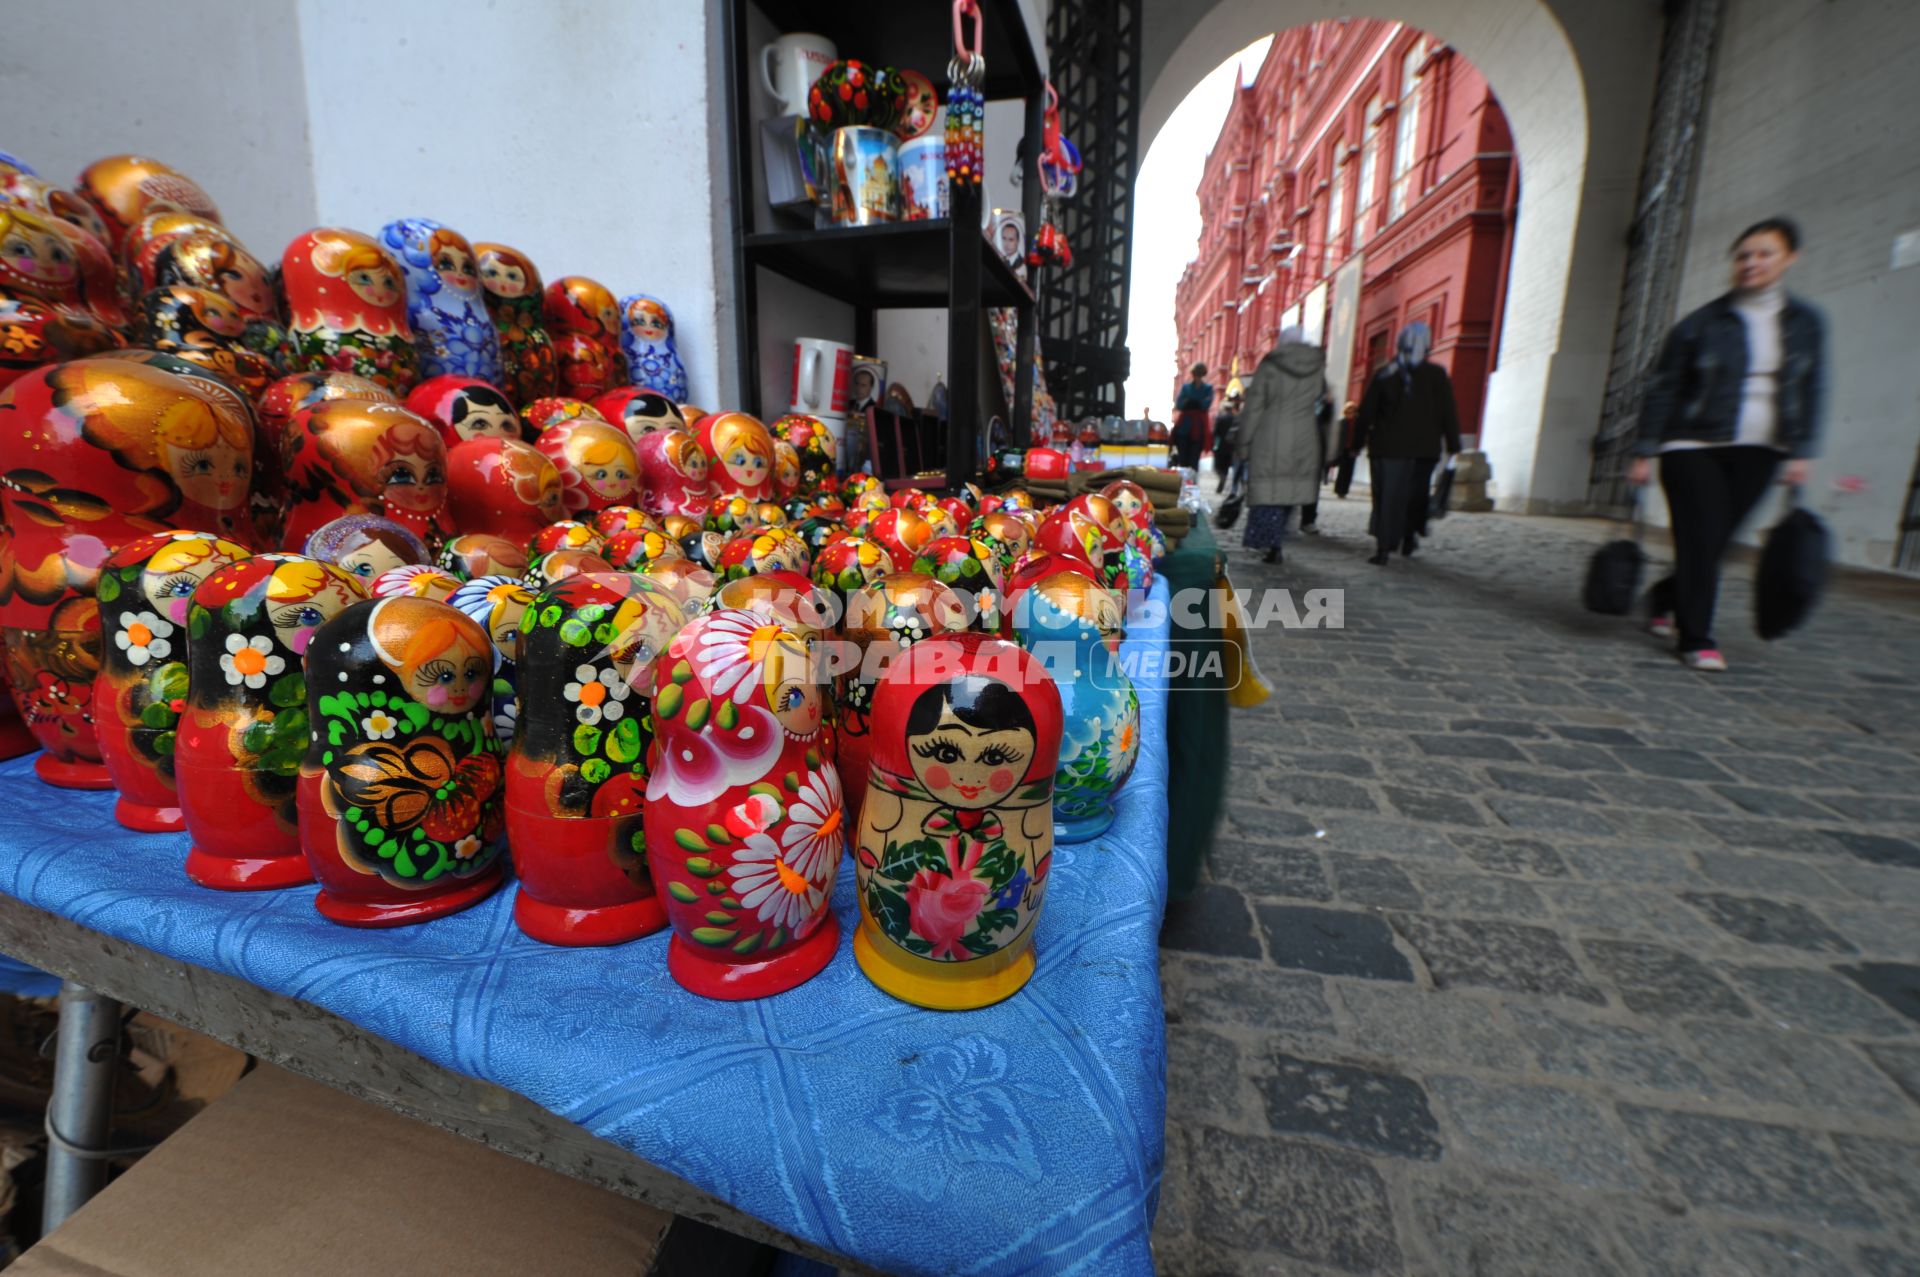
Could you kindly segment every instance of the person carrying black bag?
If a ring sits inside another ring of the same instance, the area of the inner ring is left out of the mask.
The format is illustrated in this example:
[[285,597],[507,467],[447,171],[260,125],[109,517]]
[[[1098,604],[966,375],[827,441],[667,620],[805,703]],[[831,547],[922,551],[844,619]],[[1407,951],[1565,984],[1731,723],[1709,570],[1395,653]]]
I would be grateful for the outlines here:
[[1457,405],[1447,371],[1427,358],[1432,343],[1429,325],[1417,321],[1405,325],[1398,334],[1396,358],[1379,370],[1366,389],[1355,421],[1355,449],[1366,448],[1370,461],[1376,552],[1368,562],[1384,566],[1395,549],[1410,556],[1418,546],[1417,533],[1427,525],[1431,475],[1442,453],[1458,454],[1461,444]]
[[1215,416],[1213,426],[1213,463],[1217,476],[1216,493],[1225,492],[1235,465],[1235,438],[1238,413],[1242,405],[1241,394],[1236,391],[1227,396],[1223,410]]
[[1825,321],[1817,309],[1784,291],[1782,279],[1797,258],[1800,230],[1786,218],[1769,218],[1744,230],[1733,245],[1733,289],[1683,318],[1670,331],[1646,388],[1630,482],[1646,484],[1658,456],[1661,487],[1667,497],[1676,571],[1650,590],[1648,630],[1661,637],[1675,636],[1679,660],[1696,670],[1723,672],[1728,665],[1711,634],[1722,561],[1737,531],[1776,477],[1797,488],[1805,484],[1820,431],[1826,384]]

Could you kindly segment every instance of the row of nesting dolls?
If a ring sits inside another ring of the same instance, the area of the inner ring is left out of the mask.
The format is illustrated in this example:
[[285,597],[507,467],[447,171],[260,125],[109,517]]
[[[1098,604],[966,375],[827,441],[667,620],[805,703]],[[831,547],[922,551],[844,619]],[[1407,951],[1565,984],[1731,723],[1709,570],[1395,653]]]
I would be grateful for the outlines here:
[[317,228],[293,240],[272,272],[225,228],[213,202],[191,178],[138,155],[110,157],[87,167],[71,190],[53,186],[18,159],[0,151],[0,386],[28,369],[123,344],[175,351],[223,374],[253,396],[283,372],[352,371],[402,395],[423,379],[448,374],[480,378],[507,390],[517,404],[560,393],[583,399],[629,383],[657,390],[676,401],[687,398],[687,378],[666,304],[640,292],[618,301],[606,286],[585,276],[566,276],[546,286],[527,255],[502,243],[471,243],[457,231],[426,218],[397,219],[373,235],[342,228]]
[[[365,539],[376,518],[349,515],[328,537],[340,561],[248,551],[214,534],[170,531],[135,540],[107,559],[96,588],[108,644],[101,679],[99,741],[121,795],[116,814],[133,828],[188,827],[188,874],[206,886],[256,890],[319,879],[321,913],[347,924],[378,926],[425,920],[476,902],[500,885],[508,842],[519,881],[514,916],[530,935],[559,944],[619,943],[673,924],[669,970],[692,991],[729,999],[778,992],[811,977],[834,953],[836,927],[827,906],[844,839],[854,832],[862,927],[855,954],[880,987],[923,1006],[981,1006],[1023,984],[1055,835],[1071,841],[1097,832],[1138,748],[1138,700],[1110,654],[1122,611],[1093,563],[1053,554],[1022,558],[1011,580],[1018,647],[984,633],[966,595],[926,572],[893,572],[890,551],[851,535],[828,542],[816,579],[779,566],[722,583],[663,554],[632,572],[574,570],[536,593],[510,576],[455,577],[489,562],[473,544],[447,575],[413,564],[385,567],[367,599],[360,567],[381,565],[407,533]],[[1021,541],[1026,511],[1013,507],[979,516]]]

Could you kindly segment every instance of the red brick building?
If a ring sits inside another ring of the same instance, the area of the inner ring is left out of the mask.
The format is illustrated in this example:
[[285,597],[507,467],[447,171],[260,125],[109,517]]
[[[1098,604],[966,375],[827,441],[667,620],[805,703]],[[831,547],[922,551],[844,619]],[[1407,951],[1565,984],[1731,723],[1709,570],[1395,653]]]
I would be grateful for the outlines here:
[[1214,385],[1224,389],[1235,373],[1247,378],[1285,325],[1297,323],[1328,352],[1333,396],[1357,399],[1369,374],[1393,355],[1394,335],[1403,323],[1425,319],[1434,333],[1433,357],[1453,375],[1464,433],[1478,433],[1488,374],[1495,365],[1519,177],[1507,122],[1481,73],[1436,38],[1400,23],[1360,19],[1322,22],[1277,34],[1253,83],[1238,88],[1198,188],[1203,220],[1198,253],[1177,288],[1178,360],[1175,389],[1193,362],[1205,362]]

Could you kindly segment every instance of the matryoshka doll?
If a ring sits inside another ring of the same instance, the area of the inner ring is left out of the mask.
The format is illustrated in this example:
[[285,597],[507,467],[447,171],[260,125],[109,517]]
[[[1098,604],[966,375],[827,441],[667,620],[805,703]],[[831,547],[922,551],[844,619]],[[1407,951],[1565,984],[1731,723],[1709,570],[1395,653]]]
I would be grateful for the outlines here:
[[524,579],[530,588],[536,591],[576,575],[590,575],[611,573],[615,570],[610,562],[601,555],[584,549],[561,549],[546,554],[531,564]]
[[1077,573],[1061,572],[1045,577],[1022,591],[1013,602],[1014,629],[1022,647],[1042,655],[1059,691],[1065,721],[1054,788],[1055,839],[1072,844],[1099,836],[1113,823],[1116,795],[1133,770],[1139,751],[1139,701],[1134,686],[1116,658],[1122,619],[1119,597]]
[[490,437],[470,440],[456,446],[449,455],[449,509],[453,525],[464,532],[485,532],[525,545],[544,526],[564,516],[561,477],[551,461],[531,444]]
[[306,556],[344,568],[370,590],[374,581],[395,568],[431,563],[431,556],[425,545],[413,532],[393,521],[376,515],[354,514],[343,516],[323,525],[308,537],[302,551]]
[[448,453],[436,426],[398,404],[348,399],[322,400],[295,417],[296,450],[288,473],[289,509],[282,543],[300,546],[321,525],[348,513],[379,514],[405,527],[433,549],[447,536],[446,513],[449,490]]
[[547,429],[562,422],[579,418],[602,419],[598,410],[586,400],[564,396],[548,396],[524,404],[520,414],[529,439],[536,438]]
[[404,395],[417,380],[418,362],[407,314],[407,298],[399,265],[374,239],[359,232],[340,228],[319,228],[295,238],[282,255],[282,283],[288,306],[290,364],[310,370],[351,372],[379,383],[397,395]]
[[914,644],[933,635],[965,632],[969,616],[959,596],[924,572],[893,572],[851,593],[841,625],[842,638],[859,651],[860,664],[839,676],[836,700],[836,762],[843,770],[842,782],[849,822],[856,828],[866,787],[870,750],[870,716],[874,689],[894,659]]
[[543,319],[543,285],[538,271],[526,255],[504,244],[477,241],[472,245],[478,260],[480,280],[499,342],[504,379],[500,384],[517,404],[557,393],[559,382],[556,354]]
[[490,533],[463,533],[449,539],[435,562],[440,569],[464,582],[480,576],[496,575],[519,578],[527,571],[529,556],[523,544]]
[[793,498],[801,491],[801,469],[798,451],[785,440],[776,439],[774,445],[774,459],[772,489],[775,499],[783,502]]
[[653,558],[637,569],[637,573],[667,590],[689,615],[702,608],[714,592],[716,581],[714,574],[677,552]]
[[500,886],[506,865],[500,750],[488,717],[494,653],[486,631],[449,604],[422,598],[394,597],[355,604],[317,631],[309,660],[308,710],[314,726],[298,783],[299,831],[307,862],[321,887],[314,905],[325,918],[349,926],[388,927],[425,921],[472,906]]
[[641,437],[637,449],[641,471],[640,504],[645,511],[655,516],[681,515],[702,518],[716,494],[710,476],[710,460],[705,448],[690,431],[660,430]]
[[677,350],[671,313],[665,303],[650,295],[635,293],[621,301],[622,328],[621,341],[628,378],[633,385],[659,391],[677,402],[686,400],[688,393],[688,376]]
[[635,529],[615,533],[607,542],[603,555],[617,571],[638,571],[656,560],[667,557],[683,557],[677,542],[661,531],[653,529]]
[[103,761],[119,793],[114,814],[120,825],[142,832],[173,832],[184,828],[175,775],[177,729],[188,691],[187,640],[191,599],[199,583],[214,572],[250,556],[249,548],[205,532],[156,533],[127,543],[104,563],[96,588],[105,643],[100,672],[94,683],[95,726]]
[[973,1009],[1000,1001],[1020,990],[1034,971],[1033,937],[1051,866],[1053,835],[1052,789],[1061,733],[1060,697],[1043,669],[1029,654],[1003,640],[971,633],[920,641],[893,663],[876,687],[870,713],[871,765],[854,854],[861,918],[852,946],[861,968],[880,989],[914,1005],[945,1010]]
[[1131,480],[1116,480],[1102,488],[1100,494],[1108,499],[1133,525],[1133,536],[1150,563],[1165,554],[1165,541],[1155,525],[1153,508],[1150,497],[1141,485]]
[[536,593],[522,581],[502,576],[484,576],[463,583],[445,600],[478,623],[490,636],[495,654],[490,691],[490,712],[494,735],[504,745],[513,739],[518,713],[517,652],[525,614]]
[[442,374],[423,381],[408,394],[405,403],[409,410],[435,423],[449,449],[469,439],[489,436],[517,440],[523,437],[521,421],[506,395],[494,385],[479,378],[461,374]]
[[523,575],[530,579],[546,579],[544,566],[547,559],[557,553],[581,552],[604,559],[607,541],[587,525],[574,520],[562,519],[541,529],[529,540],[528,549],[529,568]]
[[375,577],[367,590],[371,597],[382,598],[406,596],[424,598],[442,602],[447,602],[463,583],[452,575],[434,566],[423,564],[405,564],[388,570]]
[[935,539],[924,546],[914,564],[914,570],[931,574],[933,578],[955,591],[963,600],[974,627],[989,633],[999,633],[1002,628],[1002,597],[1003,583],[991,546],[964,536],[948,536]]
[[622,943],[665,927],[667,916],[650,873],[645,810],[656,659],[685,621],[679,605],[665,589],[630,573],[570,577],[539,592],[526,613],[519,675],[525,709],[506,761],[505,808],[519,886],[513,914],[522,931],[545,943],[576,946]]
[[864,534],[885,548],[896,564],[910,567],[918,557],[921,550],[933,537],[933,529],[923,517],[910,507],[882,509],[871,518]]
[[260,545],[281,545],[288,497],[286,476],[298,451],[299,435],[293,427],[293,417],[300,411],[326,399],[343,398],[367,399],[377,402],[399,402],[396,396],[382,385],[352,373],[301,372],[282,377],[271,383],[256,401],[256,444],[254,453],[251,507]]
[[57,224],[18,207],[0,203],[0,390],[31,368],[120,346],[118,335],[85,305],[78,252]]
[[659,392],[643,386],[630,386],[611,390],[594,398],[592,405],[604,419],[625,429],[637,445],[644,435],[666,429],[685,429],[687,424],[674,400]]
[[756,503],[771,500],[772,494],[773,439],[764,425],[747,413],[728,412],[708,415],[697,423],[695,432],[711,462],[713,482],[721,494],[743,496]]
[[811,576],[815,585],[831,594],[843,616],[853,593],[897,570],[890,553],[876,542],[863,537],[845,536],[821,548],[814,557]]
[[254,543],[246,502],[254,430],[250,408],[231,386],[206,374],[178,375],[148,363],[105,357],[35,369],[0,392],[0,513],[6,532],[0,552],[0,612],[13,691],[23,718],[47,751],[35,768],[47,783],[86,788],[110,788],[92,727],[91,682],[100,665],[102,637],[94,591],[97,573],[108,557],[128,541],[183,525]]
[[1098,494],[1087,493],[1073,498],[1066,508],[1083,514],[1102,530],[1103,571],[1109,584],[1124,594],[1129,590],[1146,588],[1150,583],[1151,565],[1140,553],[1132,538],[1133,524],[1112,501]]
[[544,317],[558,363],[559,393],[588,399],[619,385],[626,366],[620,347],[620,313],[610,289],[585,276],[565,276],[547,285],[544,295]]
[[1060,508],[1047,515],[1042,521],[1034,537],[1032,554],[1056,554],[1083,560],[1098,571],[1103,582],[1111,579],[1106,566],[1107,531],[1082,509]]
[[286,355],[287,332],[278,312],[278,302],[271,278],[261,262],[224,232],[199,231],[169,235],[158,245],[153,260],[150,287],[185,286],[216,293],[234,304],[244,320],[239,345],[273,364],[277,372]]
[[838,773],[824,744],[822,689],[814,658],[801,635],[758,612],[721,607],[683,627],[655,663],[653,710],[655,736],[646,795],[645,833],[649,864],[675,931],[668,948],[668,972],[685,988],[703,996],[731,1000],[764,996],[795,987],[823,969],[837,948],[839,928],[828,905],[846,834]]
[[173,354],[226,378],[246,393],[250,401],[263,393],[280,374],[272,360],[246,346],[247,318],[234,302],[215,292],[181,285],[168,285],[152,289],[141,297],[132,335],[137,345]]
[[230,890],[279,888],[312,880],[301,850],[294,795],[301,760],[311,740],[305,666],[315,632],[328,620],[366,596],[357,581],[341,569],[297,554],[262,554],[216,570],[195,588],[187,621],[188,686],[186,707],[176,728],[175,765],[181,808],[191,843],[186,862],[187,875],[202,886]]
[[718,576],[723,582],[772,571],[790,571],[806,574],[811,568],[811,556],[804,542],[786,528],[762,528],[736,535],[725,544],[715,565]]
[[626,531],[660,530],[659,521],[636,507],[628,505],[612,505],[604,508],[594,514],[591,524],[593,530],[604,539]]
[[563,503],[569,516],[583,515],[629,501],[637,495],[639,465],[635,447],[626,430],[603,421],[583,417],[551,425],[535,438],[535,446],[553,462],[561,477]]
[[407,313],[419,359],[419,376],[428,378],[448,374],[465,375],[497,384],[502,380],[499,340],[485,303],[473,246],[457,232],[431,219],[405,218],[388,223],[381,231],[380,241],[402,268],[407,294]]
[[153,212],[175,209],[218,224],[220,215],[213,201],[194,181],[164,163],[134,154],[102,158],[82,170],[73,189],[100,214],[110,237],[109,247],[118,250],[129,229]]
[[718,496],[708,508],[702,524],[705,530],[729,536],[754,530],[762,525],[757,504],[739,496]]

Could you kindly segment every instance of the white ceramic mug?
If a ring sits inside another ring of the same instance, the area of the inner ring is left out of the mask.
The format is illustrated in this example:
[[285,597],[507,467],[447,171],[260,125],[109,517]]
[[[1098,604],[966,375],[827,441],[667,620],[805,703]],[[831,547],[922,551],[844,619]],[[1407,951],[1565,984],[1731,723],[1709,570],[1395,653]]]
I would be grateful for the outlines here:
[[852,345],[823,339],[802,337],[794,342],[793,373],[789,412],[820,417],[845,416],[848,410],[850,375],[854,352]]
[[898,179],[902,221],[941,219],[947,217],[949,191],[944,138],[939,136],[921,136],[901,144],[898,150]]
[[811,87],[828,66],[838,59],[836,46],[824,37],[809,33],[794,33],[780,36],[761,50],[760,69],[763,87],[782,103],[783,114],[808,116],[808,97]]

